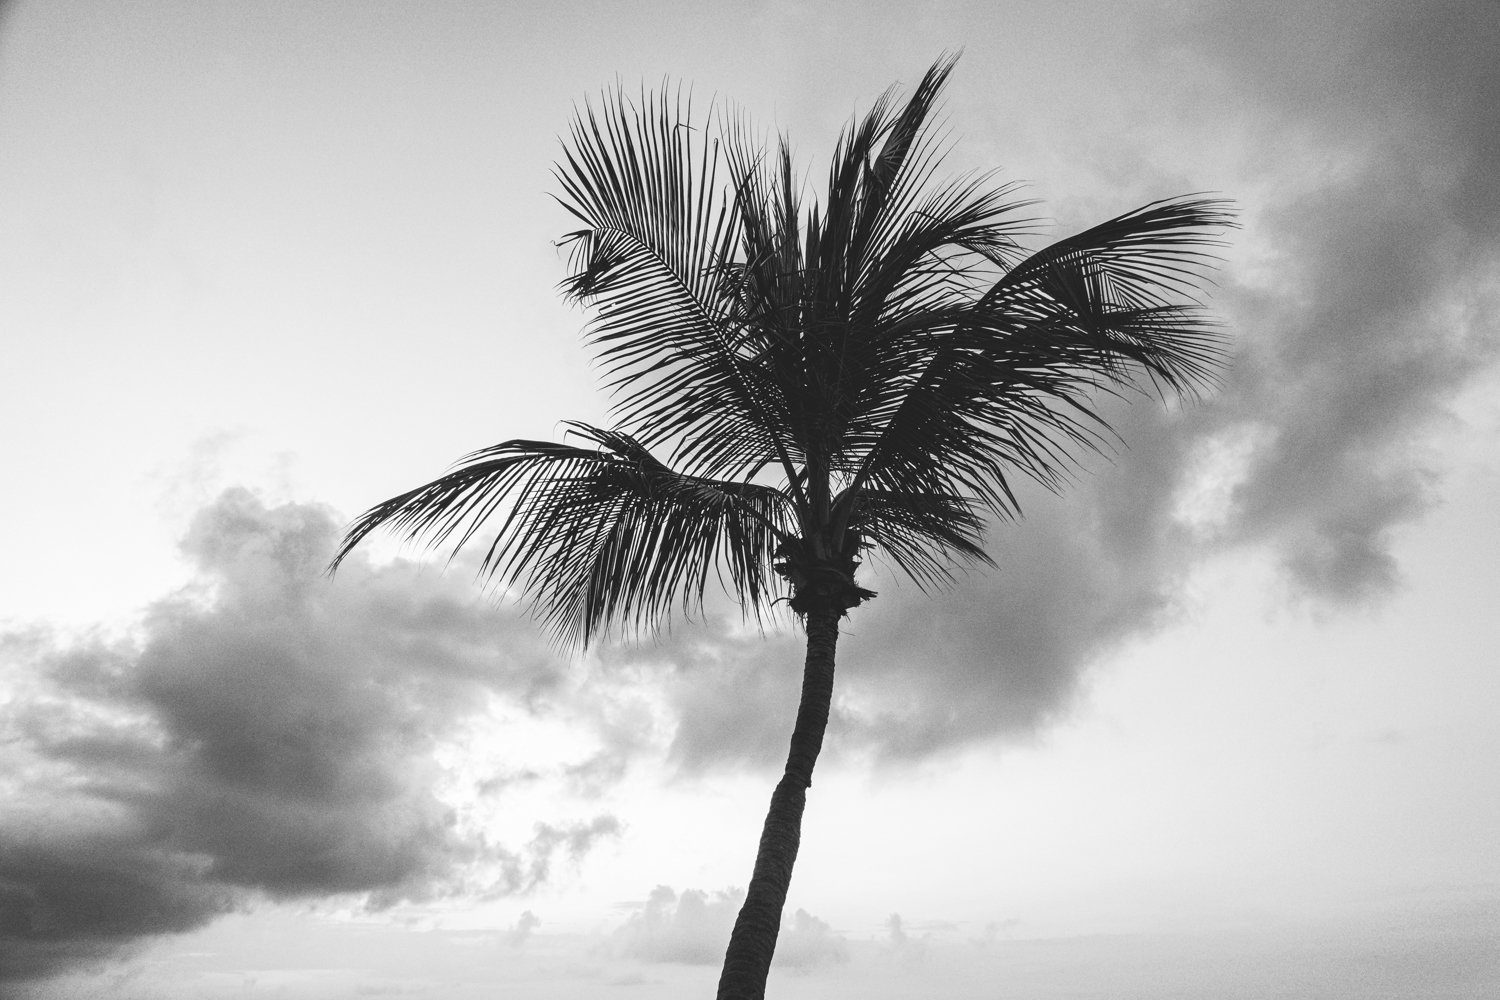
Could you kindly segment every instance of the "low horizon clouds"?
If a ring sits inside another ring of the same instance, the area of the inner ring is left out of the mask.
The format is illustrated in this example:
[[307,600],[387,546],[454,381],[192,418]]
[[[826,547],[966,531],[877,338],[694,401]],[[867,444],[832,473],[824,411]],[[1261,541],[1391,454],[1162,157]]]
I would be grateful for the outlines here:
[[[670,886],[658,885],[613,934],[613,944],[616,954],[646,963],[674,963],[694,965],[716,965],[722,962],[734,922],[744,898],[743,890],[735,888],[712,892],[685,888],[679,895]],[[804,971],[849,960],[848,941],[826,922],[800,908],[784,918],[772,965]]]

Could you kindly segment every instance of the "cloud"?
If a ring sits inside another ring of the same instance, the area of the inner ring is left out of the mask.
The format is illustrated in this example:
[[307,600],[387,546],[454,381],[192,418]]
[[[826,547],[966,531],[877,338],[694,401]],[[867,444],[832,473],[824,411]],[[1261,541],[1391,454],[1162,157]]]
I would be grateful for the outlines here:
[[506,870],[506,879],[487,894],[492,897],[530,890],[549,878],[553,856],[562,848],[574,862],[581,860],[600,840],[618,836],[623,826],[616,817],[607,814],[595,817],[592,821],[555,826],[548,824],[537,824],[535,837],[527,844],[527,854],[530,860],[523,878],[519,864]]
[[904,948],[908,943],[908,936],[904,928],[902,919],[899,914],[893,913],[888,918],[886,922],[888,946],[894,949]]
[[670,886],[656,886],[645,903],[613,934],[617,954],[645,962],[667,962],[687,964],[716,964],[722,962],[734,921],[744,897],[742,890],[727,890],[710,894],[700,890],[686,889],[679,896]]
[[677,626],[654,642],[601,648],[598,652],[603,677],[620,675],[659,692],[670,729],[667,757],[670,764],[687,773],[747,763],[768,768],[783,760],[798,702],[803,654],[799,638],[788,632],[746,630],[733,612],[723,612],[699,622]]
[[[869,580],[880,596],[852,613],[840,632],[835,700],[825,751],[827,755],[868,754],[885,761],[914,760],[980,739],[1030,737],[1071,703],[1085,666],[1115,643],[1163,622],[1174,613],[1174,587],[1188,563],[1185,528],[1173,520],[1170,490],[1146,506],[1133,497],[1186,446],[1168,434],[1151,436],[1130,456],[1132,466],[1085,478],[1071,494],[1059,499],[1034,486],[1019,488],[1030,514],[1022,524],[993,530],[989,546],[1000,567],[960,578],[953,588],[930,595],[876,567]],[[769,768],[783,764],[797,707],[804,650],[799,633],[747,628],[731,613],[676,629],[657,643],[602,652],[606,669],[647,668],[642,682],[659,686],[674,724],[668,760],[685,774],[741,765]]]
[[1272,544],[1298,587],[1312,596],[1352,602],[1390,589],[1399,576],[1389,545],[1393,528],[1418,516],[1435,501],[1440,470],[1422,442],[1446,418],[1446,405],[1494,361],[1500,324],[1500,141],[1492,124],[1500,77],[1491,53],[1500,41],[1500,10],[1487,3],[1385,4],[1301,7],[1289,17],[1283,5],[1236,4],[1188,18],[1188,47],[1222,82],[1246,109],[1241,125],[1268,154],[1244,178],[1271,191],[1248,235],[1270,262],[1242,279],[1227,301],[1241,344],[1232,381],[1203,422],[1206,435],[1254,426],[1260,440],[1234,493],[1229,539]]
[[513,947],[519,947],[524,944],[541,924],[540,920],[531,910],[525,910],[521,915],[515,925],[506,932],[505,937],[506,942]]
[[[711,893],[687,888],[680,895],[668,886],[657,886],[646,900],[613,935],[616,954],[644,962],[713,965],[721,964],[744,894],[742,890],[730,889]],[[773,960],[775,966],[804,970],[830,963],[848,960],[847,942],[824,922],[800,908],[783,922]]]
[[6,637],[4,650],[14,665],[1,721],[11,737],[1,746],[8,804],[0,830],[0,980],[44,975],[151,935],[188,930],[260,896],[283,900],[359,893],[374,907],[462,891],[499,895],[528,891],[546,878],[559,850],[577,858],[620,827],[613,817],[538,827],[532,841],[515,852],[488,842],[433,791],[445,779],[433,750],[496,694],[536,707],[560,690],[562,668],[529,622],[479,601],[463,581],[421,573],[407,562],[376,568],[357,560],[334,581],[322,576],[339,527],[322,507],[292,504],[269,509],[244,490],[228,490],[196,516],[182,547],[200,572],[197,586],[151,606],[133,640],[91,639],[60,647],[40,632]]
[[828,923],[799,908],[785,924],[779,936],[773,961],[778,966],[806,970],[849,960],[849,949],[846,939],[835,933]]

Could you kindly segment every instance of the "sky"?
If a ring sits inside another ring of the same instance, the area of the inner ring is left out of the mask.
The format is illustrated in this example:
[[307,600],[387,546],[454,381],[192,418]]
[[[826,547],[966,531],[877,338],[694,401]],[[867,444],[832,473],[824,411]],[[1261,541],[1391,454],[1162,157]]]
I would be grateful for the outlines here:
[[565,419],[608,423],[608,403],[579,334],[588,314],[558,297],[568,224],[550,172],[575,107],[608,87],[683,87],[787,135],[814,190],[838,131],[888,87],[909,88],[943,51],[963,50],[944,100],[952,168],[1025,183],[1048,224],[1036,247],[1157,198],[1203,190],[1234,199],[1241,213],[1206,298],[1232,341],[1220,389],[1201,401],[1108,403],[1127,447],[1087,465],[1063,496],[1023,490],[1024,520],[990,531],[995,568],[928,595],[881,565],[869,569],[878,598],[843,622],[835,703],[770,983],[775,997],[892,997],[1482,997],[1500,989],[1500,679],[1493,652],[1500,587],[1500,68],[1500,8],[1489,2],[496,4],[19,1],[0,8],[0,457],[0,997],[700,996],[711,990],[795,712],[800,640],[785,621],[762,634],[724,603],[648,642],[560,654],[521,609],[476,584],[474,567],[378,539],[330,579],[322,571],[351,516],[501,439],[558,437]]

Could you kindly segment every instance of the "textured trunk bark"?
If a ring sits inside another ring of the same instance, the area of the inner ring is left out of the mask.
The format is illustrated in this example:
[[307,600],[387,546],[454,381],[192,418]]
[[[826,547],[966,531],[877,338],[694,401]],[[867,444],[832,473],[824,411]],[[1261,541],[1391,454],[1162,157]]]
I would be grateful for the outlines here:
[[746,898],[737,918],[728,947],[717,994],[718,1000],[762,1000],[792,872],[799,846],[801,822],[813,770],[820,751],[830,711],[840,611],[816,608],[806,613],[807,651],[800,705],[784,774],[773,793]]

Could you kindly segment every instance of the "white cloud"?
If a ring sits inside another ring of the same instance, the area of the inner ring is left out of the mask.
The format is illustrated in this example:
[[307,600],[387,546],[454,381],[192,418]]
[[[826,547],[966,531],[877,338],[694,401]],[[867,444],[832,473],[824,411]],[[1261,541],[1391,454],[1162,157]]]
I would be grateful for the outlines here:
[[686,889],[679,895],[670,886],[657,886],[646,900],[613,935],[618,954],[646,962],[664,962],[707,965],[722,962],[736,915],[743,900],[743,891],[731,889],[710,894],[702,890]]
[[[721,964],[744,894],[739,888],[710,892],[688,888],[678,895],[670,886],[657,886],[643,904],[613,933],[616,954],[644,962],[713,965]],[[847,942],[823,921],[800,908],[784,919],[777,943],[772,965],[804,971],[849,959]]]

